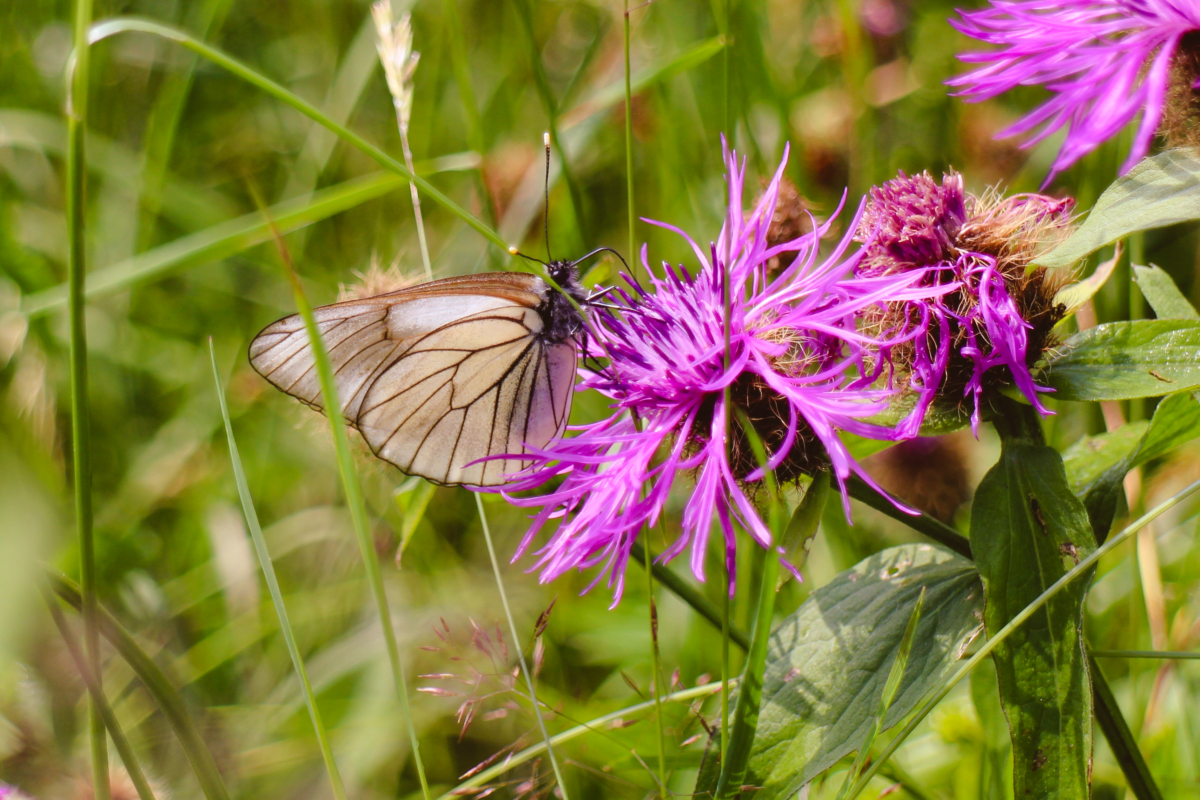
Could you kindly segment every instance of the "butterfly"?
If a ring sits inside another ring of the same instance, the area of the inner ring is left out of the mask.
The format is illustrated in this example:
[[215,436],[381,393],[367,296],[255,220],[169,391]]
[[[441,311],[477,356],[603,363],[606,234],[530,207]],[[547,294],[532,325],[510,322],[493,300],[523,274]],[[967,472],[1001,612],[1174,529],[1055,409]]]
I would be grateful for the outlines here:
[[[314,309],[316,323],[330,356],[343,418],[360,432],[374,454],[405,472],[444,485],[496,486],[529,463],[521,456],[542,448],[564,432],[570,415],[578,350],[586,351],[587,326],[580,310],[596,304],[601,292],[589,294],[579,281],[578,264],[600,250],[573,261],[552,261],[544,265],[560,292],[537,275],[512,272],[484,273],[442,279],[371,297],[344,301]],[[302,317],[293,314],[266,327],[250,342],[249,361],[255,370],[280,390],[323,412],[324,408],[314,359]]]

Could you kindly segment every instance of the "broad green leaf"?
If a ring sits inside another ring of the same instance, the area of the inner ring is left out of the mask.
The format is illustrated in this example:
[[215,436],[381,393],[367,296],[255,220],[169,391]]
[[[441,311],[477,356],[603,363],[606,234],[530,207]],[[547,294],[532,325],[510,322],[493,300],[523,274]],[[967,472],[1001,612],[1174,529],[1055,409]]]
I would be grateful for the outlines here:
[[1094,530],[1102,538],[1107,532],[1115,514],[1119,491],[1125,475],[1129,470],[1200,436],[1200,405],[1192,392],[1182,392],[1165,398],[1158,406],[1152,420],[1129,423],[1114,431],[1082,439],[1063,452],[1064,465],[1072,492],[1083,500]]
[[760,719],[750,761],[752,781],[763,788],[754,796],[759,800],[791,798],[802,786],[861,745],[872,726],[886,682],[922,588],[927,591],[908,666],[881,729],[886,730],[902,719],[952,668],[981,628],[982,590],[973,564],[943,548],[926,544],[910,544],[884,550],[863,561],[814,592],[773,634],[768,655]]
[[[883,722],[893,703],[907,666],[927,591],[922,588],[907,625],[897,655],[894,659],[880,699],[878,710],[874,717],[870,731],[858,751],[837,795],[837,800],[846,798],[862,769],[882,729]],[[849,800],[854,800],[856,794],[850,795]]]
[[1119,242],[1112,258],[1097,266],[1091,275],[1087,278],[1072,284],[1065,286],[1056,293],[1052,301],[1053,305],[1061,305],[1065,307],[1062,317],[1070,316],[1081,307],[1096,294],[1112,274],[1120,260],[1122,247]]
[[[1015,797],[1078,800],[1088,799],[1092,751],[1092,691],[1083,648],[1082,609],[1089,581],[1076,581],[1051,599],[1024,625],[997,646],[993,655],[1013,747]],[[1096,547],[1084,504],[1071,493],[1060,454],[1050,448],[1011,438],[1003,442],[1001,458],[980,483],[972,508],[971,544],[986,593],[985,626],[992,636]]]
[[1161,401],[1155,412],[1150,426],[1135,459],[1133,466],[1139,465],[1161,456],[1171,450],[1200,436],[1200,404],[1195,393],[1189,392],[1182,392],[1170,396]]
[[1135,280],[1139,288],[1159,319],[1177,319],[1200,320],[1200,315],[1178,288],[1174,280],[1162,269],[1153,264],[1149,266],[1133,265]]
[[1083,401],[1117,400],[1159,396],[1200,387],[1200,322],[1185,320],[1138,320],[1104,324],[1072,335],[1047,364],[1046,384],[1057,390],[1056,399]]
[[1108,187],[1100,197],[1082,225],[1066,241],[1035,261],[1039,265],[1052,268],[1068,266],[1132,233],[1166,226],[1200,218],[1200,160],[1193,150],[1177,148],[1143,160]]

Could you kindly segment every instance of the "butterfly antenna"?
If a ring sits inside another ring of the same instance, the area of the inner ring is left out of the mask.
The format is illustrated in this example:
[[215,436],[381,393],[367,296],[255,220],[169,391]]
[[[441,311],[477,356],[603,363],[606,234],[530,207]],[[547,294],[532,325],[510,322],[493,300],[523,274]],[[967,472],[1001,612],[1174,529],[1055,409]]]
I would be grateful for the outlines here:
[[549,180],[551,160],[551,141],[549,132],[545,132],[543,136],[545,155],[544,199],[544,232],[545,244],[547,255],[547,261],[553,261],[550,251],[548,227],[549,221]]

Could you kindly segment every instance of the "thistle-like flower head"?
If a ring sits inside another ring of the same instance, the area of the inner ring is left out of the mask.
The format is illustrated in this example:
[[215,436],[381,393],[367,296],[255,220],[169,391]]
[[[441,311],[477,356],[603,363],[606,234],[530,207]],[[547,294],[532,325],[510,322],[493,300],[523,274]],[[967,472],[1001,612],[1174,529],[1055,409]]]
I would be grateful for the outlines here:
[[987,7],[976,11],[960,11],[961,18],[950,23],[969,37],[1000,47],[993,50],[968,52],[959,56],[964,62],[983,65],[948,82],[970,101],[989,99],[1018,86],[1043,85],[1053,94],[1050,99],[999,135],[1025,135],[1027,147],[1066,127],[1067,135],[1046,182],[1142,115],[1124,170],[1146,155],[1163,115],[1177,49],[1186,34],[1200,29],[1200,6],[1188,0],[992,0]]
[[[527,552],[546,523],[559,519],[558,528],[537,554],[543,582],[571,570],[598,567],[620,598],[630,547],[641,527],[656,524],[680,475],[695,476],[683,513],[681,534],[660,558],[668,561],[690,547],[692,572],[703,581],[707,546],[714,516],[719,522],[732,576],[735,523],[764,547],[774,544],[745,488],[765,476],[739,418],[746,417],[769,454],[767,465],[782,481],[827,468],[841,481],[859,469],[837,432],[895,439],[896,432],[863,421],[884,409],[892,392],[876,349],[904,331],[869,337],[857,330],[863,310],[896,299],[916,299],[947,291],[942,287],[915,289],[921,275],[903,272],[854,277],[860,254],[846,256],[852,237],[846,236],[824,259],[817,254],[820,241],[830,230],[829,222],[800,237],[772,246],[768,240],[784,164],[748,216],[742,206],[744,167],[727,151],[728,210],[720,236],[706,249],[674,226],[652,222],[684,236],[694,255],[693,268],[665,264],[646,286],[626,276],[634,289],[615,298],[616,310],[593,309],[591,327],[597,354],[610,358],[604,369],[588,374],[581,385],[611,397],[614,414],[535,454],[534,463],[507,488],[510,493],[532,490],[562,479],[547,495],[509,499],[540,510],[517,555]],[[772,274],[767,267],[781,258],[786,266]],[[641,259],[652,276],[645,247]],[[848,227],[856,229],[861,211]]]
[[1039,195],[1004,196],[995,190],[978,197],[965,193],[961,176],[952,172],[939,183],[928,174],[901,176],[874,189],[859,234],[864,243],[864,256],[857,270],[862,277],[905,273],[919,275],[922,286],[956,286],[952,291],[926,299],[893,301],[875,320],[875,327],[886,330],[907,324],[925,333],[900,340],[893,357],[909,369],[911,387],[918,397],[913,411],[899,429],[906,436],[915,436],[934,397],[972,398],[972,427],[977,430],[985,387],[997,381],[1011,381],[1043,416],[1050,413],[1038,397],[1049,389],[1035,385],[1029,368],[1046,347],[1051,328],[1063,314],[1051,301],[1067,272],[1051,274],[1040,268],[1028,269],[1037,250],[1069,232],[1072,202]]

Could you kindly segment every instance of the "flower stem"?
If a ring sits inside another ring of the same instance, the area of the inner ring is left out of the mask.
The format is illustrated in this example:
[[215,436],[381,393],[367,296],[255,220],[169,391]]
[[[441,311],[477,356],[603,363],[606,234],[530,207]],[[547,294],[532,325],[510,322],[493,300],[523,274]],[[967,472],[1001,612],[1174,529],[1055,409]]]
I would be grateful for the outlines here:
[[624,55],[625,77],[625,149],[626,171],[627,205],[629,244],[628,256],[634,278],[637,279],[637,250],[636,246],[633,156],[631,49],[630,14],[628,0],[624,0]]
[[654,590],[654,577],[648,549],[643,549],[643,559],[645,570],[647,587],[652,659],[652,678],[651,687],[656,713],[655,717],[659,763],[659,795],[665,800],[667,795],[666,778],[666,752],[661,700],[662,674],[658,638],[658,621]]
[[[427,280],[433,280],[433,275],[427,242],[420,199],[416,184],[410,180],[409,184],[414,215],[422,261]],[[397,117],[405,165],[409,171],[415,175],[413,160],[408,137],[408,125],[401,119],[399,108],[397,106]]]
[[518,653],[519,663],[526,682],[533,708],[563,800],[569,800],[568,790],[564,781],[536,695],[536,691],[507,597],[496,553],[490,533],[490,529],[480,493],[474,494],[483,532],[501,601],[507,618],[514,647]]
[[[83,608],[86,667],[97,681],[96,691],[102,693],[97,616],[95,551],[93,522],[90,425],[89,415],[85,310],[86,240],[86,185],[87,169],[85,143],[87,127],[90,49],[86,40],[93,13],[92,0],[76,0],[74,12],[74,66],[67,74],[67,110],[68,142],[66,172],[66,194],[68,237],[68,268],[70,336],[69,348],[72,438],[72,462],[77,535],[80,549],[80,571]],[[89,706],[89,731],[95,797],[99,800],[109,800],[110,790],[106,734],[99,706],[93,698]]]

